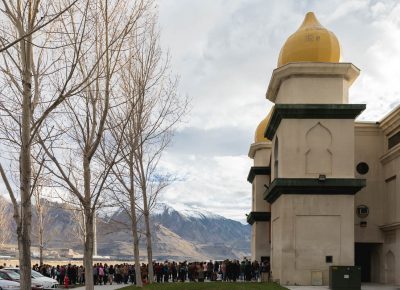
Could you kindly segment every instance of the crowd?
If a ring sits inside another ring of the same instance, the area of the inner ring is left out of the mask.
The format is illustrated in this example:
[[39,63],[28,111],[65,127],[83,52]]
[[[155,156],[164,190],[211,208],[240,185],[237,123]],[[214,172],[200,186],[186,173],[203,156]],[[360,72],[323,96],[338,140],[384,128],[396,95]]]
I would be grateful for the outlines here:
[[[232,260],[201,262],[185,262],[166,261],[162,263],[156,262],[153,263],[153,270],[155,282],[161,283],[193,281],[203,282],[204,280],[215,281],[268,281],[270,274],[270,266],[268,261],[259,263],[256,261],[252,262],[246,259],[240,262],[237,260]],[[97,263],[91,268],[95,285],[102,285],[115,283],[120,284],[136,283],[135,266],[127,263],[112,265]],[[67,276],[68,283],[74,285],[81,284],[85,284],[85,270],[83,266],[70,265],[54,266],[46,265],[40,266],[36,265],[32,268],[44,275],[57,280],[61,286],[63,285]],[[142,281],[146,283],[148,280],[148,266],[145,264],[141,264],[141,273]]]

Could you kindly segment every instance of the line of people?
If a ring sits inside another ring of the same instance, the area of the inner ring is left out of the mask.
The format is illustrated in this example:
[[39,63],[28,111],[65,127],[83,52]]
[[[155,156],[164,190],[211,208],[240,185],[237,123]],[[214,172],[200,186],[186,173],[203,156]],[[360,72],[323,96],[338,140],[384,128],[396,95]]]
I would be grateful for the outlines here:
[[[260,263],[256,261],[251,262],[247,258],[241,261],[228,259],[223,261],[193,262],[177,262],[173,261],[157,262],[153,262],[154,282],[158,283],[195,281],[202,282],[206,280],[213,281],[260,281],[265,282],[269,281],[270,273],[270,266],[268,261],[264,261]],[[96,263],[92,269],[94,284],[99,285],[111,284],[115,283],[120,284],[136,284],[135,265],[125,263],[121,264],[112,265]],[[58,281],[63,286],[65,277],[67,277],[70,285],[85,284],[85,270],[83,266],[69,265],[55,266],[46,265],[40,266],[36,265],[32,268],[41,273]],[[148,267],[144,262],[141,266],[141,276],[144,283],[148,282]]]

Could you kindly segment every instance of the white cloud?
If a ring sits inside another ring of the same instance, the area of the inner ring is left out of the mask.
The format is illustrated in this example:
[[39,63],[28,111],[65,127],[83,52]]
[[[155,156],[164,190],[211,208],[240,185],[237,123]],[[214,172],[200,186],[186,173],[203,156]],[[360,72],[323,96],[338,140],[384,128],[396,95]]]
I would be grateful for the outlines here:
[[255,129],[259,122],[267,113],[272,104],[265,99],[265,93],[272,71],[276,66],[279,51],[287,37],[299,27],[307,11],[314,11],[321,23],[336,34],[341,44],[343,61],[353,63],[361,69],[361,74],[350,91],[350,102],[355,103],[367,103],[367,109],[360,117],[365,120],[380,120],[387,112],[400,103],[400,83],[398,79],[400,68],[400,3],[394,0],[310,1],[287,0],[281,1],[254,0],[250,1],[212,0],[161,0],[159,4],[163,46],[171,51],[173,70],[181,76],[180,92],[188,95],[193,99],[191,112],[186,123],[163,161],[165,167],[184,176],[185,180],[172,185],[163,196],[169,202],[198,204],[208,209],[222,212],[227,216],[241,220],[251,206],[251,188],[245,179],[252,161],[246,156]]
[[251,200],[249,193],[251,189],[250,185],[246,180],[251,163],[248,157],[244,155],[232,156],[196,156],[185,154],[166,154],[161,165],[165,169],[178,175],[184,178],[174,183],[162,194],[161,200],[176,207],[180,205],[193,206],[206,209],[227,217],[242,221],[242,223],[245,219],[245,213],[249,212]]

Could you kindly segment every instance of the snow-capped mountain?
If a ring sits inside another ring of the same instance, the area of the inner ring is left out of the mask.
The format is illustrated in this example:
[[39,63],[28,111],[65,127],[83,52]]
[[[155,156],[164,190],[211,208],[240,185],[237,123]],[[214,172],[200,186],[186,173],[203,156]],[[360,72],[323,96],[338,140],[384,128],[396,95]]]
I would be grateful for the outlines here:
[[[190,260],[220,259],[231,258],[239,258],[250,255],[250,245],[251,229],[249,225],[244,225],[239,222],[232,220],[226,218],[208,211],[196,208],[186,208],[179,211],[168,205],[164,204],[159,204],[152,212],[151,220],[153,227],[153,237],[154,257],[161,260],[165,259]],[[119,240],[130,243],[131,237],[129,230],[121,228],[116,236],[115,231],[112,235],[114,243]],[[113,226],[114,230],[118,225],[127,224],[128,218],[124,211],[119,211],[111,218],[115,223]],[[143,249],[141,252],[145,256],[145,245],[143,239],[142,243]],[[99,250],[103,250],[100,243]],[[130,254],[134,251],[129,250]]]
[[195,242],[202,247],[207,254],[212,255],[219,253],[213,249],[219,247],[224,249],[223,255],[228,255],[227,251],[232,250],[231,257],[250,252],[250,242],[251,230],[249,226],[241,223],[210,212],[205,210],[195,209],[188,209],[180,211],[174,210],[171,206],[164,205],[164,211],[161,213],[155,213],[153,217],[154,223],[161,224],[165,227],[176,233],[184,239]]
[[[251,227],[203,209],[189,207],[177,210],[166,204],[159,204],[152,212],[151,218],[153,242],[153,253],[154,259],[161,260],[167,259],[180,261],[185,260],[192,260],[203,261],[211,259],[240,258],[250,255],[250,247]],[[110,216],[97,218],[97,230],[98,254],[107,256],[124,257],[128,258],[133,255],[132,235],[129,226],[129,218],[125,212],[121,210]],[[50,223],[46,226],[47,248],[72,248],[78,252],[82,252],[82,245],[77,233],[77,227],[76,220],[70,211],[64,210],[60,204],[54,203],[49,208],[45,219]],[[141,233],[140,252],[143,259],[146,254],[145,236]],[[37,237],[32,235],[32,245],[35,246]],[[34,228],[37,218],[33,210],[33,224]],[[16,238],[14,233],[10,242],[15,244]],[[12,211],[11,204],[8,204],[10,214]],[[140,225],[143,234],[143,223],[140,221]],[[70,236],[67,243],[64,236]]]
[[155,217],[157,215],[172,214],[175,212],[179,214],[182,218],[190,219],[194,220],[195,219],[226,219],[226,218],[220,215],[212,213],[212,212],[202,209],[194,207],[188,207],[177,209],[176,209],[169,205],[165,203],[158,203],[152,211],[152,213]]

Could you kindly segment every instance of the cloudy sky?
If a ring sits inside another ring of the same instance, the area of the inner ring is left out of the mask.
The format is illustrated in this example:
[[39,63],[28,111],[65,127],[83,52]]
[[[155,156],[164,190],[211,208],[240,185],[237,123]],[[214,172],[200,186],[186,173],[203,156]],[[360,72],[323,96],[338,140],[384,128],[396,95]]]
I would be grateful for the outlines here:
[[350,103],[367,103],[367,109],[358,119],[377,121],[400,103],[400,1],[350,1],[318,1],[282,0],[276,1],[252,0],[159,0],[159,17],[163,48],[169,50],[172,57],[172,68],[180,77],[179,92],[191,98],[191,110],[184,123],[177,132],[173,143],[164,156],[162,163],[164,168],[178,175],[181,180],[168,187],[161,199],[176,207],[193,206],[209,210],[243,222],[251,207],[251,187],[245,180],[252,162],[246,155],[253,140],[255,128],[268,112],[272,104],[264,97],[272,71],[276,66],[279,52],[287,37],[297,29],[308,11],[313,11],[321,23],[336,34],[341,45],[343,62],[351,62],[361,69],[361,75],[350,90]]

